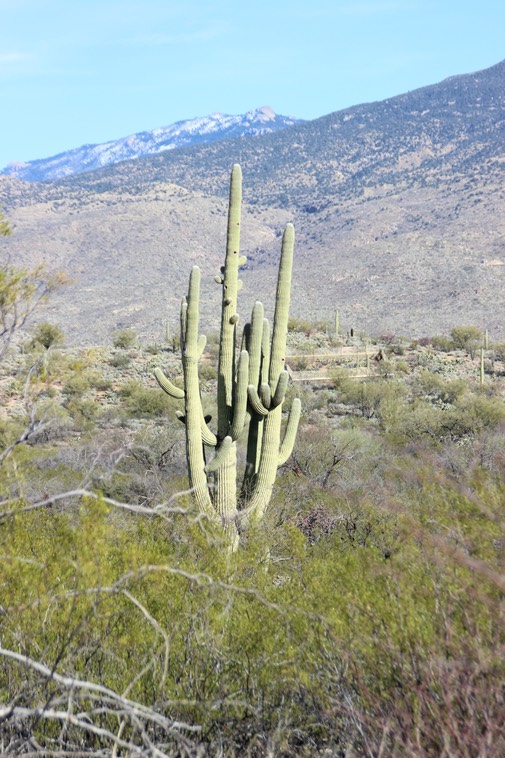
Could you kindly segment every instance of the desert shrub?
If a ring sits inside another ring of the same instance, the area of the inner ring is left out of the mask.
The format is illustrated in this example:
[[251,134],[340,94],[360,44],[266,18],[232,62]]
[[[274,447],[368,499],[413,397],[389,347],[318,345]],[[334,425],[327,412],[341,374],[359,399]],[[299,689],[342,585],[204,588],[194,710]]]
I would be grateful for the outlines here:
[[433,373],[427,370],[421,370],[413,382],[413,388],[414,394],[426,397],[433,401],[439,401],[443,403],[452,403],[467,390],[467,382],[460,379],[450,380],[446,380],[438,374]]
[[475,435],[483,430],[489,430],[495,428],[505,417],[505,407],[501,399],[494,397],[488,397],[482,394],[467,393],[458,397],[454,404],[454,424],[460,427],[460,435],[469,434]]
[[343,402],[352,406],[358,410],[362,416],[369,419],[383,415],[387,406],[390,407],[400,402],[406,392],[405,387],[395,380],[380,380],[361,382],[348,378],[337,373],[334,379],[339,399]]
[[84,370],[72,374],[65,382],[62,389],[63,394],[69,397],[78,395],[82,396],[92,388],[98,390],[103,391],[111,388],[111,381],[98,371],[88,371]]
[[173,412],[174,404],[172,399],[164,391],[159,388],[151,389],[145,387],[137,380],[131,380],[120,387],[119,393],[123,400],[126,412],[130,415],[143,417],[162,416],[166,415],[171,411]]
[[137,334],[134,328],[126,328],[117,331],[113,333],[113,346],[117,348],[128,349],[132,347],[136,344],[137,340]]
[[450,332],[454,347],[458,349],[465,350],[473,359],[477,350],[483,343],[483,335],[480,329],[474,326],[465,326],[461,325],[453,328]]
[[116,353],[112,355],[109,361],[110,365],[115,368],[122,369],[128,368],[131,364],[132,361],[130,357],[127,353]]
[[316,330],[314,325],[310,321],[301,319],[294,317],[289,317],[288,322],[288,332],[297,332],[305,334],[306,336],[310,336]]
[[454,342],[448,338],[444,336],[438,335],[431,338],[431,344],[434,349],[443,352],[451,352],[454,348]]
[[112,387],[112,383],[110,379],[106,377],[99,371],[90,371],[88,375],[89,382],[91,387],[97,390],[102,391],[108,390]]
[[65,383],[62,389],[63,394],[69,396],[82,396],[91,388],[91,380],[88,372],[80,372],[72,375]]
[[[415,754],[440,755],[447,746],[458,756],[470,745],[473,754],[501,755],[504,614],[500,586],[503,551],[499,549],[503,490],[485,470],[465,483],[466,494],[439,470],[435,457],[413,465],[413,458],[402,454],[391,463],[386,504],[353,501],[292,476],[287,478],[297,487],[278,492],[276,508],[289,508],[286,518],[250,531],[237,554],[230,557],[208,534],[202,519],[195,519],[188,499],[176,500],[186,513],[146,516],[120,511],[100,499],[81,498],[3,519],[0,541],[2,560],[2,648],[31,656],[59,674],[70,674],[127,695],[130,700],[200,729],[184,733],[185,752],[244,754],[312,755],[323,751],[379,754],[381,744],[390,755]],[[124,706],[116,714],[111,699],[103,704],[97,691],[90,702],[74,685],[72,693],[88,723],[101,727],[98,735],[81,730],[70,720],[64,731],[65,745],[78,743],[80,751],[111,748],[105,732],[117,734],[118,717],[124,721],[122,737],[138,747],[146,735]],[[64,688],[17,661],[1,657],[0,701],[35,708],[48,697],[68,701]],[[13,744],[54,751],[62,728],[46,718],[14,719],[7,715],[0,727],[3,749]],[[178,730],[158,732],[154,726],[148,738],[167,754],[178,754]],[[120,475],[109,480],[113,491],[121,495]],[[369,446],[356,466],[375,455]],[[364,446],[366,435],[358,435],[354,452]],[[480,750],[483,745],[497,745],[496,752]],[[145,496],[137,480],[138,502]],[[25,501],[12,499],[14,511]]]
[[502,362],[505,362],[505,343],[498,343],[493,346],[493,348],[494,354],[496,359]]
[[54,398],[46,397],[37,403],[36,414],[37,427],[34,434],[30,438],[30,443],[46,442],[50,440],[63,439],[74,426],[74,422],[68,410],[60,405]]
[[309,358],[304,356],[297,357],[288,357],[288,363],[289,367],[294,371],[301,371],[306,370],[309,364]]
[[199,369],[199,376],[202,382],[209,382],[214,381],[217,377],[217,370],[211,362],[207,361],[201,361]]
[[100,412],[100,407],[95,401],[89,398],[83,398],[77,395],[73,395],[67,402],[65,407],[73,421],[76,428],[85,431],[91,431],[95,426],[97,418]]
[[64,342],[64,333],[60,328],[48,322],[44,322],[37,325],[33,332],[31,342],[32,346],[39,345],[43,346],[47,351],[51,346],[60,345]]
[[431,338],[429,337],[422,337],[417,340],[414,342],[418,345],[422,347],[427,347],[432,344],[431,343]]
[[412,403],[404,402],[385,415],[383,419],[383,427],[391,444],[401,447],[409,443],[422,441],[431,445],[439,446],[452,427],[453,420],[440,408],[427,401],[418,398]]

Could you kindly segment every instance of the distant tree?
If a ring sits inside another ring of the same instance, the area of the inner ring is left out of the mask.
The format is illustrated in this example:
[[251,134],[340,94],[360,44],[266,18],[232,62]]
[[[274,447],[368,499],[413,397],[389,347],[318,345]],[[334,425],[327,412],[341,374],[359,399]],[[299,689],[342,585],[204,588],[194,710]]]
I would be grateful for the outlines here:
[[[30,269],[13,266],[8,262],[0,262],[0,360],[3,358],[15,333],[22,328],[39,303],[55,290],[68,281],[65,275],[60,272],[49,276],[42,265]],[[8,237],[11,233],[11,228],[0,211],[0,237]]]
[[46,350],[55,345],[62,344],[64,341],[64,333],[60,328],[48,322],[44,322],[39,324],[38,324],[33,333],[32,340],[32,345],[41,344]]
[[477,349],[482,345],[483,337],[481,330],[474,326],[462,325],[453,328],[450,333],[455,347],[464,350],[469,354],[471,358],[474,358]]

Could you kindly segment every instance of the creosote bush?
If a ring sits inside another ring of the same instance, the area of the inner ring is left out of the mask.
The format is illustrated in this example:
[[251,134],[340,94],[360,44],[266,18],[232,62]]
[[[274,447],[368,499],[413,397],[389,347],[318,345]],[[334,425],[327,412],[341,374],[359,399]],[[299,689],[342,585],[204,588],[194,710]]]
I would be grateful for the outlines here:
[[47,350],[52,346],[64,344],[64,332],[58,327],[48,322],[44,322],[37,325],[37,326],[33,331],[31,342],[32,346],[41,345]]
[[132,348],[137,342],[137,334],[134,328],[126,328],[117,331],[113,333],[113,346],[117,348],[126,349]]

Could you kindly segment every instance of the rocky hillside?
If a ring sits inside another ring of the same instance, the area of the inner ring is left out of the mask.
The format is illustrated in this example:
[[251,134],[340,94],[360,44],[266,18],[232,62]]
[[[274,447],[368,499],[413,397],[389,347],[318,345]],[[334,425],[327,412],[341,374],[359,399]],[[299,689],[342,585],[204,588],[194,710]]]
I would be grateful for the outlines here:
[[[338,304],[343,326],[380,334],[391,332],[416,336],[441,333],[460,323],[471,323],[489,330],[491,335],[505,337],[505,191],[502,184],[505,159],[505,66],[503,62],[487,70],[455,78],[377,103],[360,105],[275,133],[175,150],[38,186],[4,177],[0,184],[0,203],[16,227],[15,235],[1,245],[19,260],[43,260],[69,270],[76,283],[53,301],[51,319],[60,320],[75,340],[93,340],[121,326],[134,326],[151,337],[161,334],[161,322],[168,309],[176,323],[178,299],[184,292],[191,263],[201,263],[207,277],[202,296],[212,298],[212,275],[217,272],[224,246],[227,181],[232,162],[242,163],[245,200],[243,246],[250,259],[244,277],[242,320],[247,318],[249,305],[257,298],[272,300],[273,268],[280,244],[278,237],[285,220],[295,221],[297,244],[293,313],[312,320],[330,319]],[[210,326],[214,310],[204,302],[203,309]]]

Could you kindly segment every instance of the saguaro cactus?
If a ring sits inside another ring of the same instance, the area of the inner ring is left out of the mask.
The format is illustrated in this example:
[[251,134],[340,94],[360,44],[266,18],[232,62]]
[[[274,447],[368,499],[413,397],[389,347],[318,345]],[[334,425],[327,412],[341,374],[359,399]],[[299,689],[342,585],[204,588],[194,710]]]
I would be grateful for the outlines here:
[[[195,266],[191,271],[188,294],[181,304],[181,343],[184,389],[177,388],[159,368],[155,370],[156,379],[166,393],[184,402],[184,414],[180,414],[186,428],[186,452],[190,487],[197,507],[215,523],[221,525],[232,547],[237,547],[240,532],[249,522],[261,519],[270,500],[278,466],[287,460],[294,445],[300,414],[300,400],[293,400],[283,437],[281,433],[283,406],[288,379],[285,361],[294,240],[294,227],[289,223],[284,230],[279,268],[272,335],[260,301],[255,303],[250,321],[244,328],[239,352],[237,348],[237,299],[242,283],[238,276],[239,268],[245,264],[246,258],[240,255],[240,217],[242,178],[240,166],[234,165],[231,175],[227,240],[225,263],[215,280],[222,288],[221,320],[217,388],[217,429],[215,433],[209,428],[210,417],[204,417],[198,375],[198,363],[205,347],[206,337],[199,334],[199,307],[200,269]],[[237,482],[237,443],[247,430],[246,462],[242,482]],[[207,463],[206,456],[210,449],[214,456]]]

